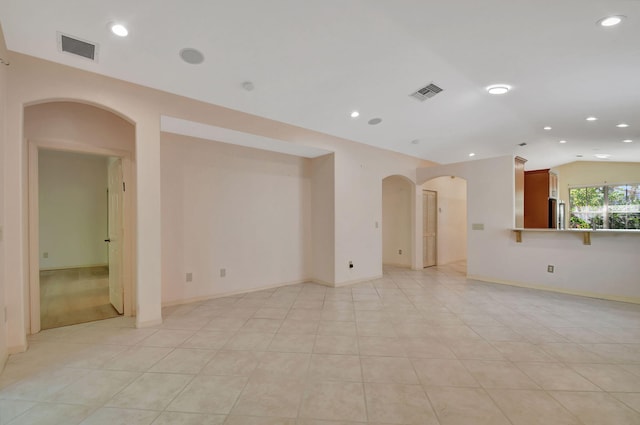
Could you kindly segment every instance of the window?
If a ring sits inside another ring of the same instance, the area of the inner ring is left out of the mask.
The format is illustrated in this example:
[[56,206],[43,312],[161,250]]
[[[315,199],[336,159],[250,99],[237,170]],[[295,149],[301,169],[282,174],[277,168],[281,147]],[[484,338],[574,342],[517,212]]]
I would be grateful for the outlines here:
[[622,229],[640,229],[640,184],[624,184],[618,185],[569,188],[570,228]]

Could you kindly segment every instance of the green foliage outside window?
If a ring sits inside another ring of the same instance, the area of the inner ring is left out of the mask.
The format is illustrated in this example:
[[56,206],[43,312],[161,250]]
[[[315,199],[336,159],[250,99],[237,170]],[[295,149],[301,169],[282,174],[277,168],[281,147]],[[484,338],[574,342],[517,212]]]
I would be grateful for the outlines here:
[[570,228],[623,229],[640,229],[640,184],[635,184],[618,185],[576,188],[569,189]]

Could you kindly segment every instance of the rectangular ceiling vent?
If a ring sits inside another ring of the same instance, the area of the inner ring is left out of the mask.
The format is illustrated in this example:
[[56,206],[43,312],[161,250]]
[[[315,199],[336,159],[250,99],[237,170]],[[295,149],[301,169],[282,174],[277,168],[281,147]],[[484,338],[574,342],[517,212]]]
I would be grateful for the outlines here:
[[58,34],[58,47],[59,51],[79,56],[92,61],[97,61],[98,44],[94,43],[79,39],[79,38],[59,33]]
[[421,88],[410,95],[412,97],[420,101],[424,101],[428,99],[433,97],[439,93],[443,91],[443,89],[433,83],[431,83]]

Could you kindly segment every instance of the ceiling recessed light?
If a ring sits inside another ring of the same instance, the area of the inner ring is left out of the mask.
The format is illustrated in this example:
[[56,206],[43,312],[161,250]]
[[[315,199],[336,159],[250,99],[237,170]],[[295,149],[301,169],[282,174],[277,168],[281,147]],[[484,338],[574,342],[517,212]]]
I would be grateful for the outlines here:
[[477,154],[473,153],[469,153],[468,157],[469,155],[469,157],[473,157]]
[[547,131],[551,130],[553,128],[550,126],[545,126],[543,129]]
[[185,48],[180,50],[179,54],[182,59],[187,63],[196,65],[197,64],[201,64],[204,60],[204,56],[199,50],[192,48]]
[[611,155],[609,154],[595,154],[594,157],[601,159],[607,159],[611,157]]
[[419,139],[415,139],[411,141],[412,142],[410,143],[415,145],[420,143],[420,140]]
[[626,139],[626,140],[621,141],[624,143],[631,143],[634,141],[630,139]]
[[382,122],[382,119],[380,118],[373,118],[368,121],[369,126],[370,125],[376,125]]
[[601,26],[604,27],[610,27],[615,26],[621,23],[624,18],[625,20],[625,16],[621,15],[613,15],[615,16],[611,16],[603,18],[596,22]]
[[504,84],[496,84],[486,87],[487,92],[494,95],[499,95],[504,94],[510,91],[511,90],[511,86]]
[[577,154],[576,156],[577,158],[581,158],[584,156],[581,154]]
[[560,140],[559,143],[561,144],[565,144],[568,142],[565,140]]
[[124,25],[120,24],[112,24],[110,27],[111,31],[116,35],[122,37],[126,37],[128,34],[128,30]]
[[625,128],[629,127],[629,125],[625,123],[620,123],[616,125],[616,127],[621,128]]
[[246,81],[242,83],[242,88],[246,91],[252,91],[255,89],[255,85],[250,81]]
[[355,118],[359,117],[360,113],[357,111],[353,111],[354,112],[351,112],[350,116],[352,117],[350,118]]
[[586,121],[596,121],[597,119],[597,117],[591,116],[590,116],[586,118]]

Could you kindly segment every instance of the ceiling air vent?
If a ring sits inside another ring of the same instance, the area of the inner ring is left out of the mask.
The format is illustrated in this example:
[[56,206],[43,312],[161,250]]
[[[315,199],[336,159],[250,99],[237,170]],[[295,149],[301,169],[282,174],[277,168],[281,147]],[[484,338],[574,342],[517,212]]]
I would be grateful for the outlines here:
[[58,33],[58,49],[62,52],[73,54],[93,61],[97,61],[97,52],[98,48],[97,44],[82,40],[76,37]]
[[410,95],[412,97],[420,101],[424,101],[428,99],[433,97],[439,93],[443,91],[443,89],[432,83],[431,83],[421,88]]

